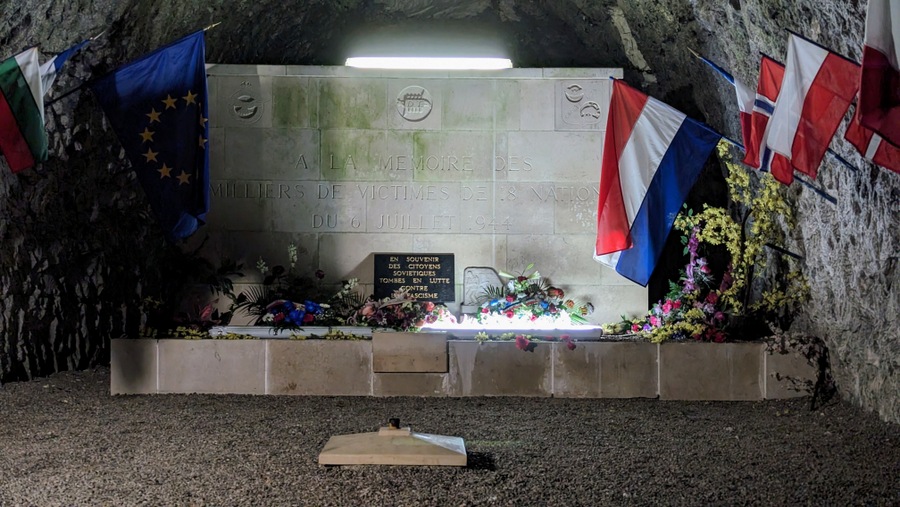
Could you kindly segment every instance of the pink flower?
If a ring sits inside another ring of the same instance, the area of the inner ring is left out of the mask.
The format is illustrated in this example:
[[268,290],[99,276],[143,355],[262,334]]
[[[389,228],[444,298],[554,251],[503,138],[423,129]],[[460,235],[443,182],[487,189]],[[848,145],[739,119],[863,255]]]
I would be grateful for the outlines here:
[[425,310],[426,312],[430,312],[434,310],[435,306],[436,305],[432,302],[426,302],[425,305]]
[[640,325],[636,324],[633,324],[632,327],[632,331],[635,332],[639,332],[641,329]]
[[507,302],[511,302],[515,301],[515,297],[512,295],[507,295],[505,299],[506,299]]
[[720,321],[724,320],[724,313],[720,311],[718,312],[716,312],[713,318],[718,321]]
[[659,327],[660,323],[660,321],[656,316],[652,316],[649,318],[650,324],[654,327]]
[[482,314],[487,314],[489,313],[489,309],[485,307],[486,308],[482,308],[481,311]]
[[512,319],[514,315],[514,312],[510,310],[507,310],[505,313],[506,317]]
[[525,351],[529,350],[531,343],[529,340],[522,335],[516,335],[515,340],[516,348]]
[[706,266],[705,264],[700,267],[701,274],[702,273],[706,274],[710,273],[710,269],[707,264]]
[[667,300],[662,306],[662,310],[663,314],[668,314],[672,311],[673,305],[671,300]]

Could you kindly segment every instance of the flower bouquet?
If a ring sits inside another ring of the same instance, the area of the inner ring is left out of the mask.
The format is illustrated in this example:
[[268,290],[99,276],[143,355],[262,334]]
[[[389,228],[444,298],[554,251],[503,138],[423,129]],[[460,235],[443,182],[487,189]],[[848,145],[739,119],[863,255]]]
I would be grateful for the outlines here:
[[518,322],[527,327],[539,325],[578,325],[587,323],[586,317],[592,313],[594,306],[590,303],[578,303],[572,299],[566,299],[564,290],[549,285],[541,276],[531,263],[517,276],[500,271],[498,275],[507,280],[503,287],[489,287],[485,289],[480,307],[480,311],[475,317],[480,324],[490,324],[508,325],[512,322]]

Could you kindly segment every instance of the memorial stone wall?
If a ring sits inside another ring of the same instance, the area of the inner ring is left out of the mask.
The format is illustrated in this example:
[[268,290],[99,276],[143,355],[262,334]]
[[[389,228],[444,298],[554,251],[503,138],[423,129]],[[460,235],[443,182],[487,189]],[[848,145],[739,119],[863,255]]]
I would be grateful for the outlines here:
[[472,72],[376,71],[337,67],[212,65],[208,66],[210,93],[211,203],[204,254],[214,261],[227,257],[244,261],[247,284],[260,281],[254,267],[261,257],[269,265],[286,264],[288,243],[299,246],[298,270],[324,270],[327,283],[356,277],[367,295],[374,292],[374,254],[382,253],[454,254],[457,307],[463,301],[463,271],[469,266],[485,266],[516,273],[532,263],[551,283],[567,290],[568,295],[595,304],[594,322],[614,321],[622,314],[642,313],[647,307],[647,291],[592,260],[596,226],[599,173],[612,77],[621,77],[621,69],[516,69]]

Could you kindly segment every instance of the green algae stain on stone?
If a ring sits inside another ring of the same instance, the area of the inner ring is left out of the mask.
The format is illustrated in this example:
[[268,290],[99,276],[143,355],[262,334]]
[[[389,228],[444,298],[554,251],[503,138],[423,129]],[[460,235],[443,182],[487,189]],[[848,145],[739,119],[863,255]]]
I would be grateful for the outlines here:
[[272,83],[273,107],[273,127],[298,127],[305,128],[310,126],[308,93],[307,92],[308,79],[293,77],[274,77]]
[[321,126],[325,128],[377,129],[386,127],[386,80],[374,79],[325,79],[320,82],[319,93],[319,110]]

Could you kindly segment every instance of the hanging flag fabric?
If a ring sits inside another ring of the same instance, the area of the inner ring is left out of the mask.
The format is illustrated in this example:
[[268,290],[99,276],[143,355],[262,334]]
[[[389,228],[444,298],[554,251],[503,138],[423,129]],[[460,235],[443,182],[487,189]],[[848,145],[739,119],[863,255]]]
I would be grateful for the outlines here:
[[754,101],[754,96],[746,86],[723,68],[710,60],[695,53],[693,53],[705,63],[716,71],[730,83],[734,86],[738,104],[743,143],[745,147],[750,143],[751,129],[751,123]]
[[767,128],[781,88],[784,74],[784,65],[764,55],[761,60],[756,97],[754,101],[750,123],[750,134],[745,141],[745,155],[743,162],[751,167],[769,172],[780,182],[789,186],[793,181],[793,168],[789,160],[782,155],[771,151],[766,144]]
[[40,66],[41,80],[44,94],[47,93],[54,83],[59,70],[73,54],[79,50],[88,43],[91,39],[86,39],[61,52]]
[[204,221],[209,208],[208,161],[208,109],[204,35],[201,31],[157,50],[120,68],[95,82],[92,88],[122,144],[154,212],[168,239],[172,241],[190,236]]
[[643,286],[647,285],[676,216],[712,150],[720,139],[720,135],[669,106],[630,87],[621,81],[614,80],[603,151],[598,208],[598,227],[594,259],[613,268],[621,275]]
[[30,48],[0,63],[0,148],[12,172],[19,172],[47,159],[48,153],[48,140],[44,129],[43,98],[37,48]]
[[815,178],[822,159],[834,134],[856,93],[859,73],[858,65],[813,43],[792,34],[788,46],[788,55],[782,87],[768,126],[767,144],[772,150],[785,156],[797,170]]
[[900,64],[897,59],[900,48],[900,3],[896,0],[869,0],[867,12],[865,36],[859,86],[860,90],[858,106],[861,124],[896,146],[900,146]]
[[886,141],[879,134],[861,125],[858,107],[847,127],[844,137],[855,147],[863,157],[872,162],[900,174],[900,148]]

